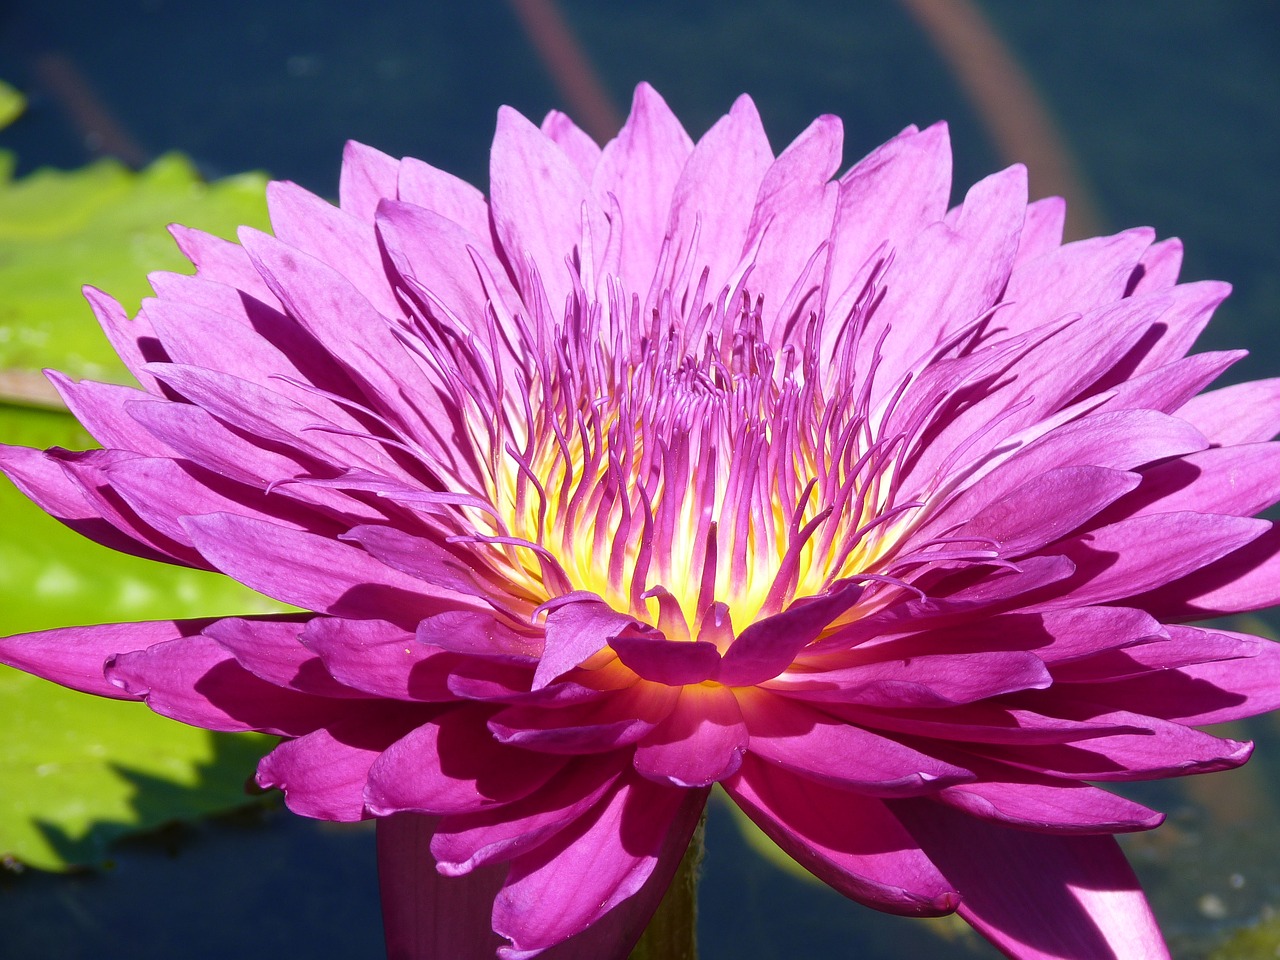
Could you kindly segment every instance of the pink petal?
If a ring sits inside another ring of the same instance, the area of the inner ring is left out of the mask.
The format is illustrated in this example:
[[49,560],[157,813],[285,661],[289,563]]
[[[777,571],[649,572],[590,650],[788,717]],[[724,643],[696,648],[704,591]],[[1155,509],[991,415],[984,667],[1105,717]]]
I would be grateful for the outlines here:
[[182,253],[197,267],[197,276],[203,280],[224,285],[244,292],[266,305],[278,308],[280,304],[270,288],[256,270],[246,250],[232,241],[176,224],[171,224],[168,228]]
[[403,811],[443,814],[472,812],[509,803],[532,794],[564,768],[565,759],[502,745],[493,738],[485,725],[489,711],[479,706],[466,705],[449,709],[392,744],[370,768],[365,800],[368,809],[377,817]]
[[617,756],[601,761],[592,758],[572,763],[546,786],[527,797],[496,809],[446,816],[440,823],[431,844],[431,850],[441,872],[451,876],[461,875],[491,862],[508,860],[534,849],[571,825],[590,810],[614,785],[623,770]]
[[266,193],[273,234],[281,242],[337,269],[350,280],[381,314],[388,317],[398,317],[402,311],[389,282],[376,241],[371,216],[358,216],[337,207],[293,183],[282,181],[269,183]]
[[84,286],[83,292],[113,349],[141,385],[153,394],[160,394],[158,386],[152,377],[141,368],[146,362],[167,359],[154,338],[154,333],[147,319],[141,315],[131,321],[121,305],[114,298],[92,286]]
[[[511,871],[494,904],[493,929],[512,940],[512,946],[499,951],[503,960],[523,960],[584,930],[645,888],[646,881],[661,867],[673,870],[693,831],[706,797],[706,790],[682,790],[632,778],[620,784],[588,814],[534,850],[512,861]],[[629,947],[619,944],[603,956],[621,958]]]
[[1183,246],[1181,241],[1176,238],[1171,238],[1153,244],[1144,254],[1130,281],[1131,288],[1129,293],[1133,294],[1172,287],[1177,281],[1183,258]]
[[1224,446],[1233,444],[1272,440],[1278,433],[1280,421],[1280,377],[1228,386],[1193,398],[1176,411],[1177,416],[1192,424],[1214,443]]
[[[550,139],[517,112],[505,106],[500,110],[491,155],[490,180],[492,218],[504,255],[518,279],[521,292],[530,304],[536,300],[533,269],[540,270],[538,276],[552,314],[559,317],[573,288],[565,258],[581,261],[598,256],[608,235],[608,225],[584,178]],[[589,225],[591,249],[584,249],[584,218]]]
[[377,820],[377,853],[383,920],[388,960],[492,960],[502,940],[493,932],[490,917],[492,900],[502,885],[506,871],[505,864],[478,870],[461,877],[444,877],[437,873],[429,850],[436,818],[406,812]]
[[77,690],[114,699],[141,699],[141,694],[130,693],[106,678],[103,673],[106,662],[117,655],[141,650],[176,639],[193,637],[209,624],[210,620],[173,620],[66,627],[0,638],[0,662]]
[[1047,197],[1028,203],[1024,228],[1020,238],[1019,248],[1015,263],[1015,269],[1020,269],[1023,264],[1050,252],[1061,245],[1066,213],[1066,202],[1060,197]]
[[938,222],[921,232],[902,249],[886,274],[884,298],[877,307],[865,335],[872,344],[887,330],[880,353],[883,363],[876,375],[874,401],[883,398],[918,360],[953,333],[980,318],[997,301],[1008,280],[1026,209],[1026,172],[1017,165],[981,181],[969,190],[954,226]]
[[[819,290],[825,270],[825,258],[805,277],[806,266],[813,255],[831,236],[840,187],[832,181],[842,158],[843,128],[839,118],[828,115],[819,117],[784,150],[764,174],[746,238],[746,248],[758,248],[749,285],[755,294],[764,298],[763,324],[767,341],[779,346],[799,313],[811,313],[815,305],[806,301]],[[806,289],[792,289],[803,282]]]
[[145,700],[152,710],[182,722],[212,730],[231,731],[256,730],[283,736],[300,736],[372,706],[366,701],[319,697],[276,686],[252,674],[237,664],[230,652],[209,637],[197,636],[158,643],[143,650],[119,654],[107,662],[106,677],[132,698]]
[[955,911],[958,894],[880,800],[813,782],[748,757],[741,771],[724,785],[729,795],[770,838],[810,872],[846,896],[886,912],[910,916],[939,916]]
[[1128,960],[1139,957],[1155,960],[1169,957],[1159,929],[1129,865],[1112,837],[1048,835],[990,825],[926,799],[892,801],[893,811],[960,894],[959,914],[1009,956],[1031,960],[1059,960],[1064,957],[1087,957],[1091,960]]
[[438,400],[428,389],[412,390],[408,385],[426,385],[418,368],[394,334],[389,320],[378,313],[369,300],[332,266],[321,262],[265,234],[245,228],[240,231],[240,240],[259,272],[297,320],[323,348],[342,363],[354,381],[358,382],[371,406],[393,419],[413,438],[433,449],[431,437],[421,426],[423,417],[439,417]]
[[399,164],[395,159],[373,148],[355,141],[348,141],[344,147],[339,185],[339,205],[342,211],[363,222],[371,223],[379,201],[386,197],[395,197]]
[[383,750],[410,730],[419,720],[411,714],[388,709],[383,714],[343,721],[282,743],[259,763],[255,782],[263,788],[275,787],[284,791],[286,805],[296,814],[330,821],[351,822],[365,819],[369,816],[364,804],[364,792],[370,767]]
[[873,255],[897,254],[914,236],[946,214],[951,188],[951,155],[947,126],[940,122],[921,132],[912,127],[885,143],[851,168],[839,181],[839,194],[830,259],[829,297],[825,312],[833,320],[824,331],[824,349],[829,349],[860,293],[868,261]]
[[[385,202],[380,206],[377,217],[378,234],[398,272],[403,276],[417,281],[428,313],[447,328],[476,331],[488,347],[484,321],[488,302],[494,299],[501,308],[496,314],[499,320],[523,312],[520,298],[497,255],[489,250],[487,212],[482,234],[477,235],[441,214],[403,203]],[[486,276],[477,272],[477,260],[487,267]],[[506,330],[506,337],[514,338],[515,330]]]
[[610,196],[616,197],[618,208],[624,211],[619,262],[622,281],[627,292],[645,296],[654,276],[669,219],[675,186],[693,148],[692,141],[665,102],[651,86],[642,82],[635,90],[630,116],[615,139],[605,146],[592,180],[592,188],[601,207],[608,210]]
[[639,741],[634,754],[634,767],[641,775],[659,782],[668,782],[680,787],[706,787],[729,776],[738,769],[748,742],[748,732],[733,691],[723,686],[690,685],[680,688],[679,699],[671,713]]
[[[696,144],[673,191],[671,213],[666,232],[670,237],[672,257],[691,250],[697,232],[694,273],[695,280],[704,265],[709,273],[708,289],[716,294],[728,283],[744,252],[755,198],[773,156],[754,103],[746,95],[737,99],[728,114],[717,121]],[[659,287],[673,285],[670,266],[667,275],[659,277]],[[641,301],[646,310],[658,304]]]
[[[455,176],[414,158],[404,158],[400,163],[396,196],[401,202],[419,207],[452,221],[477,238],[488,238],[489,209],[487,200],[481,191]],[[492,242],[486,242],[483,248],[486,253],[492,253]],[[385,199],[393,194],[384,194]]]
[[421,582],[383,564],[361,550],[328,538],[270,523],[224,513],[183,519],[182,523],[199,550],[215,567],[235,579],[278,600],[307,609],[355,619],[387,618],[410,627],[424,617],[456,605],[421,593]]
[[805,777],[836,787],[876,796],[906,796],[972,778],[970,771],[922,753],[918,750],[789,699],[759,690],[741,693],[742,712],[750,733],[748,748],[752,755]]
[[1076,241],[1059,247],[1013,271],[1004,298],[1012,305],[1000,313],[1000,323],[1016,333],[1071,314],[1082,314],[1113,303],[1123,297],[1135,267],[1154,239],[1154,231],[1149,228],[1137,228],[1112,236]]
[[540,129],[551,141],[557,145],[585,181],[590,182],[594,171],[601,158],[601,148],[592,137],[575,124],[572,119],[561,111],[553,110],[546,115]]

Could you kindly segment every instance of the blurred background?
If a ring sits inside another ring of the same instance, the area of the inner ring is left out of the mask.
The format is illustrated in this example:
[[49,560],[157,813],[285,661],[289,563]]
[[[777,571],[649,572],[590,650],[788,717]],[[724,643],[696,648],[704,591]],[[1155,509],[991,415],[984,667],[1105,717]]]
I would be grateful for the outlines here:
[[[127,227],[129,250],[144,262],[166,243],[161,227],[214,197],[229,220],[218,232],[259,216],[260,181],[230,176],[259,170],[334,197],[343,141],[355,138],[394,155],[415,155],[485,187],[494,112],[505,103],[538,120],[551,108],[568,111],[598,138],[615,130],[640,79],[653,83],[696,137],[746,91],[756,100],[776,152],[821,112],[844,118],[846,166],[909,123],[951,122],[957,200],[971,182],[1014,160],[1029,163],[1033,195],[1066,194],[1076,237],[1145,224],[1186,241],[1185,279],[1228,279],[1235,287],[1200,348],[1248,347],[1252,354],[1228,373],[1231,380],[1280,375],[1280,6],[1272,0],[1026,3],[1021,0],[628,0],[469,0],[465,3],[372,0],[361,10],[333,0],[228,0],[216,5],[157,0],[7,0],[0,8],[0,77],[27,97],[26,113],[0,133],[16,179],[0,187],[0,274],[55,232],[67,267],[93,243],[92,222],[79,215],[108,189],[153,185],[154,223]],[[0,870],[0,957],[256,958],[283,953],[372,959],[382,955],[371,830],[301,822],[265,798],[244,809],[239,788],[260,745],[212,739],[173,747],[187,766],[167,773],[116,758],[133,722],[93,754],[119,794],[117,812],[68,811],[62,821],[39,824],[31,760],[14,748],[26,728],[7,710],[0,730],[0,846],[6,817],[31,820],[29,863],[52,868]],[[1280,957],[1280,726],[1266,718],[1231,733],[1260,740],[1256,759],[1243,771],[1139,789],[1138,797],[1170,813],[1167,825],[1126,844],[1179,958]],[[700,921],[702,958],[993,956],[960,926],[883,918],[759,855],[723,804],[712,809]],[[93,593],[117,573],[81,575],[32,543],[58,537],[37,519],[6,512],[10,551],[0,544],[0,633],[68,623],[68,607],[118,614],[139,590],[146,610],[235,612],[243,598],[185,579],[161,588],[130,567],[108,601]],[[50,364],[94,373],[102,346],[67,347],[94,335],[88,308],[75,305],[79,283],[98,278],[41,266],[71,333],[44,335],[0,296],[0,440],[65,444],[75,433],[28,374]],[[26,716],[68,717],[67,727],[95,723],[96,713],[22,687]],[[123,164],[96,169],[93,202],[77,200],[82,183],[45,170],[77,171],[104,155]],[[208,802],[167,800],[180,783],[203,785]],[[174,150],[190,158],[192,169],[156,159]],[[0,675],[0,696],[19,682]],[[1270,631],[1259,619],[1240,628]]]

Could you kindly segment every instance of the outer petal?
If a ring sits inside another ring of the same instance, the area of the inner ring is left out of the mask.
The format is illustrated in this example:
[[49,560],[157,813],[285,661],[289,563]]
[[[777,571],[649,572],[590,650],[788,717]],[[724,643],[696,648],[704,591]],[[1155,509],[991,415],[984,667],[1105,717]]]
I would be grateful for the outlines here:
[[357,821],[368,817],[364,796],[369,769],[383,750],[406,733],[423,718],[405,710],[386,709],[377,715],[342,721],[281,744],[259,763],[255,782],[264,788],[277,787],[284,791],[286,806],[299,815],[334,821]]
[[[491,156],[491,205],[494,227],[507,261],[511,264],[527,303],[535,303],[538,295],[534,275],[536,270],[553,316],[559,317],[573,288],[565,258],[572,258],[579,263],[597,260],[608,235],[607,222],[586,181],[551,140],[517,112],[504,106],[500,110]],[[584,219],[590,228],[590,249],[584,249]]]
[[421,593],[421,582],[382,564],[364,551],[328,538],[271,523],[225,514],[215,514],[203,517],[183,518],[183,525],[202,554],[221,571],[247,585],[281,601],[315,611],[357,619],[388,619],[411,627],[422,618],[462,604],[442,602]]
[[325,698],[278,687],[244,670],[224,647],[208,637],[198,636],[167,641],[132,653],[123,653],[107,662],[106,677],[134,698],[142,698],[155,712],[206,729],[226,731],[256,730],[294,738],[369,708],[367,701]]
[[748,757],[739,773],[723,785],[730,796],[767,835],[808,870],[846,896],[888,912],[910,916],[938,916],[954,911],[959,900],[954,888],[920,850],[917,844],[881,801],[812,782]]
[[1059,960],[1086,956],[1092,960],[1158,960],[1169,957],[1161,934],[1135,876],[1114,839],[1108,836],[1065,837],[1003,828],[982,822],[927,799],[892,801],[890,807],[962,897],[958,912],[1006,954],[1023,960]]
[[737,770],[747,746],[748,734],[734,692],[723,686],[690,685],[681,688],[679,699],[672,713],[640,741],[635,752],[635,768],[642,775],[658,781],[666,781],[682,787],[705,787],[730,775]]
[[437,818],[408,813],[403,813],[377,820],[377,848],[382,910],[388,960],[421,960],[428,957],[455,960],[492,960],[502,941],[493,931],[490,916],[492,900],[501,887],[506,871],[504,864],[478,870],[461,877],[443,877],[436,871],[429,847]]
[[594,173],[593,188],[602,209],[609,209],[609,196],[615,197],[622,213],[620,266],[621,278],[628,294],[646,295],[655,273],[670,213],[674,189],[693,147],[688,135],[660,95],[648,84],[642,83],[636,87],[630,115],[618,136],[605,147]]
[[762,691],[747,691],[740,694],[745,721],[750,732],[749,749],[754,756],[812,780],[874,796],[906,796],[973,778],[970,771],[927,755],[911,747],[809,707]]
[[403,810],[439,814],[471,812],[521,799],[537,790],[564,767],[565,759],[502,745],[491,736],[485,724],[490,711],[470,704],[448,710],[431,722],[417,728],[388,748],[371,767],[365,801],[373,815],[384,816]]
[[[620,785],[570,830],[565,830],[531,852],[512,861],[511,871],[494,904],[494,929],[514,942],[498,954],[505,960],[524,960],[582,931],[640,892],[659,866],[675,869],[669,852],[684,852],[705,801],[706,792],[665,787],[634,777]],[[624,956],[620,945],[603,956]]]
[[105,664],[117,655],[137,651],[180,638],[193,637],[209,624],[211,620],[186,620],[107,624],[60,628],[0,638],[0,662],[82,692],[117,699],[142,699],[142,694],[129,692],[108,680],[104,674]]

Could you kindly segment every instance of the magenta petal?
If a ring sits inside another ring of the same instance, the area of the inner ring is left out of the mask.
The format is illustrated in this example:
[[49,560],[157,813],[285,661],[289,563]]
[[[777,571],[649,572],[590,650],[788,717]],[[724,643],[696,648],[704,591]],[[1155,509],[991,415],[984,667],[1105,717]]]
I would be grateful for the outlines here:
[[1003,497],[988,504],[969,521],[952,531],[949,536],[994,540],[1003,557],[1014,559],[1072,532],[1139,484],[1141,478],[1136,474],[1095,467],[1079,466],[1052,470],[1031,479]]
[[374,816],[385,816],[401,811],[441,814],[470,812],[512,802],[533,793],[564,767],[564,759],[502,745],[492,737],[484,724],[489,711],[474,705],[452,708],[414,730],[389,747],[371,767],[365,801]]
[[1028,960],[1059,960],[1064,957],[1087,957],[1093,960],[1167,959],[1168,951],[1137,880],[1114,839],[1108,836],[1054,836],[990,825],[926,799],[893,801],[891,808],[962,897],[958,912],[1008,956]]
[[369,817],[363,800],[370,767],[384,749],[411,729],[418,720],[411,713],[389,709],[377,715],[342,721],[280,744],[258,764],[256,782],[264,788],[275,787],[284,791],[286,806],[299,815],[334,821],[356,821]]
[[748,733],[735,694],[725,686],[682,686],[676,707],[659,725],[640,740],[634,755],[635,769],[645,777],[683,787],[704,787],[723,779],[737,770],[747,747]]
[[969,771],[923,753],[914,748],[787,699],[761,692],[742,697],[743,712],[750,734],[748,750],[762,760],[827,784],[876,796],[907,796],[974,778]]
[[224,731],[256,730],[284,736],[299,736],[336,721],[367,705],[362,701],[319,697],[276,686],[241,668],[230,652],[209,637],[197,636],[158,643],[143,650],[118,655],[107,663],[106,677],[132,697],[144,699],[150,708],[159,713],[195,726]]
[[673,641],[661,636],[649,636],[631,632],[611,638],[609,644],[622,662],[644,679],[673,686],[698,683],[717,676],[722,659],[715,644],[704,641]]
[[563,695],[552,701],[545,698],[553,688],[532,695],[540,699],[533,703],[522,700],[497,712],[489,721],[489,728],[501,742],[545,752],[578,755],[610,751],[637,742],[675,710],[680,697],[680,689],[643,681],[628,688],[605,692],[581,690],[565,685]]
[[443,604],[421,592],[419,581],[385,565],[364,551],[329,538],[267,522],[226,514],[184,518],[183,523],[200,552],[218,569],[241,582],[283,602],[319,612],[358,619],[391,619],[406,626],[456,604]]
[[[705,804],[706,796],[703,791],[685,791],[684,800],[658,851],[656,864],[638,891],[618,904],[584,931],[537,955],[543,960],[619,960],[630,954],[653,916],[679,867]],[[505,960],[520,960],[518,953],[512,948],[500,954]]]
[[309,626],[306,619],[289,618],[277,620],[226,618],[213,623],[202,632],[232,653],[238,663],[250,672],[274,685],[321,696],[361,698],[364,694],[335,680],[315,653],[303,645],[302,636]]
[[[1029,749],[1011,746],[990,748],[987,755],[1011,765],[1073,779],[1109,782],[1163,778],[1231,769],[1244,763],[1252,751],[1252,744],[1219,737],[1127,709],[1105,707],[1109,697],[1123,697],[1122,682],[1094,687],[1082,684],[1063,684],[1036,697],[1047,713],[1066,718],[1130,728],[1132,732],[1103,733],[1095,739],[1057,745],[1044,745]],[[1141,710],[1145,705],[1139,702],[1131,705]]]
[[[493,929],[513,942],[499,953],[506,960],[522,960],[583,931],[641,891],[660,864],[675,868],[666,855],[669,850],[684,852],[706,798],[706,790],[694,791],[661,786],[638,777],[622,782],[571,829],[563,830],[534,850],[512,861],[511,871],[494,904]],[[622,960],[630,946],[621,943],[600,956]]]
[[613,785],[623,770],[617,755],[602,761],[591,759],[572,764],[541,789],[527,797],[496,809],[446,816],[441,820],[431,844],[431,850],[441,872],[451,876],[463,874],[491,862],[508,860],[535,848],[569,826],[596,804]]
[[534,676],[533,689],[540,689],[607,646],[620,632],[635,625],[634,618],[615,611],[596,596],[589,594],[560,598],[547,615],[545,649]]
[[919,652],[919,638],[913,637],[914,643],[888,644],[884,650],[856,651],[851,656],[862,663],[785,676],[766,686],[790,697],[821,703],[848,704],[890,708],[914,707],[921,708],[944,707],[1020,691],[1048,688],[1053,678],[1043,661],[1033,653],[1018,651],[990,651],[925,654]]
[[1163,814],[1099,788],[1073,781],[1011,782],[988,779],[977,782],[946,787],[938,795],[938,799],[977,818],[1013,827],[1051,833],[1076,834],[1099,834],[1152,829],[1165,820]]
[[132,530],[122,530],[103,515],[104,510],[97,499],[89,494],[82,483],[77,482],[53,453],[21,447],[1,446],[0,451],[0,468],[19,490],[48,513],[81,535],[117,551],[159,560],[171,559],[162,551],[139,541]]
[[1077,567],[1076,584],[1066,599],[1050,602],[1044,607],[1097,603],[1134,596],[1199,569],[1258,538],[1270,526],[1268,521],[1186,512],[1134,517],[1081,535],[1054,547],[1068,557]]
[[416,640],[413,634],[394,624],[378,620],[345,620],[341,618],[316,617],[307,624],[301,635],[301,644],[317,654],[329,674],[342,685],[373,695],[399,700],[446,701],[454,699],[446,685],[448,666],[456,665],[456,658],[441,658],[438,650]]
[[717,680],[728,686],[746,686],[776,677],[790,664],[801,650],[820,635],[822,630],[856,602],[862,590],[854,584],[844,583],[821,596],[799,600],[782,612],[751,624],[740,632],[725,654]]
[[366,222],[372,222],[374,211],[380,198],[395,195],[399,164],[395,159],[373,148],[355,141],[348,141],[344,147],[339,184],[339,205],[344,212]]
[[731,798],[776,843],[805,868],[846,896],[883,911],[910,916],[939,916],[955,911],[958,897],[954,889],[880,800],[826,786],[781,770],[749,757],[740,772],[724,785]]
[[492,900],[501,887],[506,871],[505,864],[478,870],[461,877],[443,877],[436,871],[429,847],[437,818],[407,812],[380,819],[377,825],[377,856],[387,960],[492,960],[502,940],[493,932],[490,916]]
[[60,628],[0,638],[0,662],[77,690],[115,699],[142,699],[142,694],[129,691],[107,679],[104,673],[105,663],[117,655],[141,650],[176,639],[194,637],[212,621],[206,620],[186,620],[106,624]]
[[1227,722],[1271,711],[1280,708],[1280,644],[1258,638],[1242,638],[1257,641],[1250,657],[1194,664],[1175,669],[1153,671],[1125,679],[1092,685],[1078,684],[1072,688],[1082,697],[1183,724],[1200,725]]

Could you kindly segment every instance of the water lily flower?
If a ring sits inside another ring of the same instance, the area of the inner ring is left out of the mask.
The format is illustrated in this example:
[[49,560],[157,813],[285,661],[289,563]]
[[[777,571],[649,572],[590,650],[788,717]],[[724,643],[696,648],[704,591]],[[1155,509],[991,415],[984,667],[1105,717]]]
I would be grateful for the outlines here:
[[[746,96],[695,143],[653,89],[640,85],[623,131],[602,149],[559,112],[538,127],[508,108],[498,114],[489,197],[438,168],[352,144],[345,153],[337,207],[286,181],[268,188],[273,235],[243,229],[236,244],[175,226],[194,276],[158,273],[136,318],[93,288],[87,299],[141,389],[50,377],[102,450],[4,448],[2,469],[45,511],[94,540],[127,553],[220,572],[303,612],[287,615],[70,627],[0,640],[2,661],[84,691],[145,701],[155,712],[212,730],[262,730],[284,738],[256,773],[299,814],[342,822],[378,816],[393,951],[445,958],[624,957],[653,911],[716,783],[786,852],[847,897],[892,914],[959,914],[1010,957],[1164,957],[1167,951],[1114,834],[1157,826],[1162,815],[1097,784],[1216,771],[1244,763],[1252,747],[1196,729],[1280,706],[1280,654],[1269,640],[1184,624],[1280,601],[1280,536],[1255,513],[1280,499],[1280,380],[1202,391],[1242,354],[1188,351],[1228,287],[1177,281],[1181,246],[1140,229],[1064,245],[1060,199],[1027,202],[1025,170],[1015,165],[976,184],[952,209],[947,129],[910,127],[841,175],[841,123],[822,116],[776,157]],[[396,923],[423,926],[428,947],[400,947]],[[406,919],[400,891],[437,910]]]

